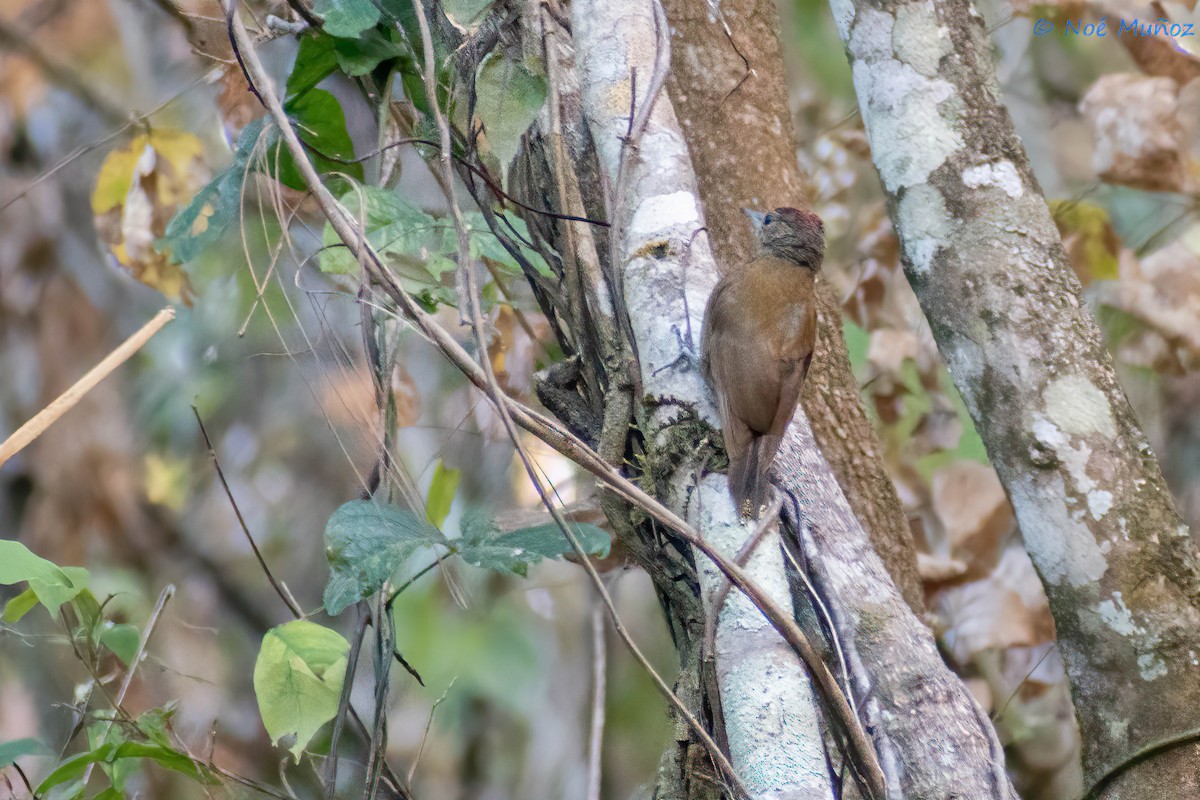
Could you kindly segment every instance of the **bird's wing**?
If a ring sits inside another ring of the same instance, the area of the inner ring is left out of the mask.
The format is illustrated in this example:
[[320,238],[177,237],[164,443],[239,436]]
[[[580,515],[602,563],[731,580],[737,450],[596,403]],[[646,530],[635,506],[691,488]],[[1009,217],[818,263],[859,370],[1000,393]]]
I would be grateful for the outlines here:
[[812,360],[817,332],[815,303],[810,302],[802,311],[803,321],[794,340],[788,343],[781,371],[779,387],[779,404],[770,428],[770,433],[777,436],[782,436],[793,416],[800,397],[804,381]]

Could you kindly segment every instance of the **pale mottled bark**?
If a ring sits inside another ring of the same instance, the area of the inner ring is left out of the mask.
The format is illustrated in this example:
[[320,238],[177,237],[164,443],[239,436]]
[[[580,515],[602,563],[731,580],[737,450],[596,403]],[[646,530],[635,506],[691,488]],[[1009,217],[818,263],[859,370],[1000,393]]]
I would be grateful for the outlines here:
[[961,681],[946,666],[927,627],[915,617],[891,581],[870,540],[856,518],[816,443],[807,418],[801,411],[790,427],[776,463],[776,478],[794,494],[800,511],[801,542],[814,585],[831,617],[847,664],[860,715],[873,735],[880,761],[889,779],[891,800],[1016,799],[1016,794],[1005,771],[1003,751],[992,724]]
[[[706,234],[691,162],[668,97],[660,93],[635,150],[621,144],[630,127],[630,109],[645,104],[657,53],[655,17],[649,0],[576,0],[570,8],[585,112],[602,168],[615,188],[610,218],[614,226],[612,261],[623,277],[624,299],[638,353],[641,383],[638,421],[647,441],[647,461],[659,463],[651,472],[661,477],[668,505],[701,518],[704,535],[732,556],[753,531],[753,524],[739,524],[723,479],[715,478],[696,485],[705,455],[704,436],[718,436],[719,422],[698,368],[699,337],[706,298],[717,277]],[[751,616],[740,596],[731,598],[718,622],[717,676],[732,762],[754,796],[804,800],[833,797],[814,702],[806,672],[793,652],[756,610]],[[791,603],[776,538],[747,566],[755,580],[772,591],[777,602]],[[708,607],[722,580],[701,565],[702,594]],[[638,73],[636,106],[631,100],[633,70]]]
[[[806,206],[804,179],[796,157],[793,127],[787,101],[784,64],[779,37],[779,15],[772,0],[723,0],[720,6],[724,26],[712,17],[707,4],[690,0],[664,0],[672,31],[672,72],[667,85],[694,164],[710,240],[720,268],[734,270],[753,255],[754,239],[740,207]],[[830,283],[818,280],[820,336],[813,365],[802,397],[819,444],[857,516],[908,603],[918,614],[925,608],[910,526],[885,467],[875,430],[863,408],[845,347],[840,304]]]
[[[1011,499],[1028,549],[1046,587],[1083,734],[1085,774],[1094,783],[1149,745],[1200,726],[1200,573],[1194,543],[1175,509],[1152,453],[1116,379],[1101,333],[1080,299],[1079,285],[996,86],[980,14],[965,0],[938,3],[832,0],[833,12],[852,64],[855,85],[873,153],[901,240],[906,270],[950,370]],[[1194,798],[1200,795],[1200,747],[1187,743],[1163,748],[1122,771],[1106,788],[1105,798]]]

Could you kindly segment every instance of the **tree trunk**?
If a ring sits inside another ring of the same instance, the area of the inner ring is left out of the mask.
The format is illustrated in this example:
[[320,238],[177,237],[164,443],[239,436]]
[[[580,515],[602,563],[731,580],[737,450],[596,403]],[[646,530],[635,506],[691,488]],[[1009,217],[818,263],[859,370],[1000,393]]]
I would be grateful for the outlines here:
[[[732,558],[754,532],[755,524],[740,522],[723,479],[698,480],[711,449],[703,441],[718,434],[720,423],[698,368],[699,339],[706,299],[718,276],[704,228],[691,162],[668,96],[654,85],[662,76],[665,20],[657,20],[650,0],[575,0],[570,7],[585,117],[603,170],[612,189],[609,217],[613,227],[610,253],[638,354],[640,385],[637,419],[646,441],[645,458],[665,504],[697,521],[706,539]],[[719,615],[716,630],[716,680],[731,760],[741,779],[754,797],[768,795],[786,800],[825,800],[833,795],[813,693],[805,669],[786,642],[744,597],[735,592]],[[777,534],[767,537],[745,568],[785,608],[791,601]],[[717,613],[714,604],[725,577],[705,560],[698,568],[706,614]]]
[[1200,568],[1189,531],[1177,514],[1154,457],[1118,384],[1099,330],[1079,297],[1080,288],[1010,118],[999,100],[981,15],[969,2],[917,3],[832,0],[833,13],[848,52],[869,141],[902,245],[905,271],[1016,511],[1020,528],[1050,600],[1080,722],[1086,779],[1106,798],[1194,798],[1200,795],[1200,751],[1192,734],[1200,723]]
[[[707,540],[731,555],[742,549],[754,526],[738,524],[723,476],[699,477],[706,466],[703,439],[718,436],[719,421],[698,370],[699,334],[706,297],[716,277],[690,161],[667,94],[656,97],[644,133],[638,130],[639,108],[646,108],[656,73],[655,24],[650,0],[599,3],[576,0],[571,11],[586,121],[613,193],[611,255],[637,347],[641,384],[638,423],[647,441],[645,463],[662,498],[697,522]],[[994,730],[967,691],[939,657],[931,634],[904,603],[816,446],[802,409],[790,434],[794,462],[804,467],[786,474],[807,530],[810,560],[837,559],[818,581],[849,659],[850,683],[861,702],[888,780],[888,797],[1014,798]],[[735,768],[756,796],[829,797],[828,778],[805,669],[757,610],[734,591],[717,620],[717,695]],[[789,600],[778,538],[770,532],[747,563],[758,582]],[[725,581],[701,558],[698,569],[708,615]],[[846,542],[856,561],[832,550],[836,541]],[[953,740],[955,758],[945,759],[948,738]],[[790,142],[771,146],[791,154]],[[632,133],[636,147],[621,144]],[[631,100],[636,69],[637,99]],[[840,313],[831,322],[840,329]]]
[[[754,241],[741,207],[807,206],[803,177],[796,156],[793,126],[787,102],[783,56],[779,38],[779,16],[774,3],[761,0],[724,0],[720,5],[720,21],[710,19],[708,6],[689,0],[663,0],[672,27],[672,61],[667,86],[695,167],[705,220],[717,263],[722,270],[736,269],[753,255]],[[802,398],[818,442],[864,530],[868,532],[890,574],[914,612],[925,610],[909,523],[885,467],[876,433],[862,406],[843,335],[841,306],[830,283],[819,277],[819,342]]]

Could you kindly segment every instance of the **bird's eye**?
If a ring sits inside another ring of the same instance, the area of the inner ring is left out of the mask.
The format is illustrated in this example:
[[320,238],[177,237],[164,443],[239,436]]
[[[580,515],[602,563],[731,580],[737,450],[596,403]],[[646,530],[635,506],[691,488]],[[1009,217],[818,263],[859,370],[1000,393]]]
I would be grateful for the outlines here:
[[772,216],[768,213],[763,220],[763,225],[766,226],[771,224],[773,220]]

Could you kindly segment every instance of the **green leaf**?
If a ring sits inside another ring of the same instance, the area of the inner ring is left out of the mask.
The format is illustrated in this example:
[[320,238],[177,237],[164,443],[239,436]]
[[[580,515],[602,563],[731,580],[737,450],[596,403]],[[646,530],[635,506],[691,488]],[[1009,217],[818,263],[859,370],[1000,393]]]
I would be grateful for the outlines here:
[[39,603],[36,593],[31,589],[27,589],[8,601],[5,605],[3,611],[0,615],[0,620],[7,623],[16,623],[29,611]]
[[375,25],[380,20],[380,11],[373,0],[314,0],[313,11],[324,19],[323,29],[330,35],[340,37],[355,37],[363,31]]
[[52,616],[57,616],[60,605],[69,601],[86,588],[90,577],[86,569],[78,567],[61,568],[53,563],[34,554],[22,543],[11,540],[0,540],[0,584],[8,585],[20,582],[28,582],[30,588]]
[[[476,509],[467,511],[463,516],[460,538],[452,542],[463,560],[475,566],[525,576],[529,565],[534,564],[545,558],[559,558],[575,551],[556,523],[526,528],[508,532],[500,532],[486,514]],[[585,552],[592,556],[603,557],[609,553],[610,537],[602,528],[586,523],[570,523],[570,527]]]
[[140,641],[140,632],[136,626],[129,624],[108,622],[100,635],[99,642],[116,655],[126,666],[130,666],[137,652]]
[[[449,220],[439,220],[387,190],[376,187],[364,186],[343,195],[341,202],[352,216],[361,222],[368,241],[399,277],[405,289],[417,296],[427,294],[436,301],[453,299],[453,292],[440,285],[443,273],[455,270],[457,247],[455,230]],[[358,274],[357,263],[331,226],[327,224],[323,236],[325,247],[320,256],[320,268],[327,273]]]
[[218,782],[209,770],[197,764],[188,756],[173,749],[154,744],[125,741],[117,743],[108,743],[92,750],[72,757],[64,761],[44,779],[37,789],[38,794],[75,779],[82,775],[89,764],[95,763],[111,765],[125,759],[150,759],[162,766],[185,775],[196,781],[211,785]]
[[271,629],[264,637],[254,670],[253,681],[261,717],[272,741],[278,743],[285,737],[295,737],[289,749],[296,761],[315,733],[337,714],[349,650],[349,643],[337,632],[306,620],[298,620]]
[[0,769],[10,766],[18,759],[27,756],[48,756],[53,755],[52,751],[39,741],[31,738],[23,738],[0,743]]
[[459,27],[470,31],[479,25],[484,19],[484,13],[492,4],[494,0],[445,0],[442,4],[443,10],[449,21]]
[[[352,217],[362,224],[367,240],[400,278],[403,286],[432,310],[438,303],[454,305],[455,297],[452,288],[441,285],[442,275],[456,268],[458,251],[457,234],[450,219],[434,217],[388,190],[371,186],[361,186],[343,195],[339,200]],[[481,212],[464,213],[464,222],[469,230],[472,259],[487,259],[509,274],[521,275],[521,268],[491,231]],[[358,275],[358,264],[331,225],[326,224],[323,235],[323,247],[319,259],[319,268],[326,273]],[[550,276],[551,272],[539,253],[520,243],[520,251],[542,275]],[[508,219],[517,235],[528,238],[527,228],[519,218],[511,215]]]
[[[98,713],[95,721],[87,727],[87,741],[89,749],[94,751],[104,745],[117,745],[128,741],[124,728],[109,723],[115,715]],[[134,759],[119,759],[111,762],[101,761],[101,768],[108,778],[111,786],[119,791],[123,791],[129,776],[137,771],[141,762]]]
[[[472,231],[471,235],[472,257],[487,259],[507,273],[518,276],[523,274],[522,267],[504,247],[498,238],[493,234],[481,212],[469,212],[464,217]],[[554,276],[541,254],[525,244],[530,238],[525,222],[514,215],[504,215],[499,222],[503,229],[507,229],[509,236],[516,244],[523,257],[530,262],[536,271],[546,277]]]
[[71,602],[80,620],[80,632],[90,638],[92,637],[102,621],[102,608],[91,591],[85,589]]
[[489,148],[499,161],[503,175],[507,175],[508,166],[517,152],[521,138],[535,120],[547,97],[547,84],[543,75],[533,72],[523,64],[505,58],[495,49],[481,62],[476,75],[476,87],[477,100],[475,111],[485,131]]
[[[186,263],[195,259],[206,249],[222,239],[226,230],[239,216],[243,189],[251,155],[261,146],[271,149],[277,138],[277,131],[265,128],[265,117],[248,124],[239,136],[231,165],[200,190],[187,205],[175,214],[166,227],[164,237],[155,243],[158,249],[168,251],[179,263]],[[266,129],[267,142],[259,144]]]
[[419,548],[446,543],[440,531],[412,512],[389,504],[358,500],[346,503],[337,509],[328,521],[325,532],[326,553],[330,566],[330,578],[324,593],[324,607],[332,615],[337,615],[348,606],[376,592]]
[[286,87],[286,93],[289,98],[298,96],[313,88],[337,69],[338,59],[335,50],[335,40],[332,36],[320,33],[301,38],[298,51]]
[[426,500],[426,518],[433,526],[440,527],[444,522],[450,511],[452,503],[461,475],[461,470],[446,468],[443,462],[439,459],[435,469]]
[[151,742],[164,746],[169,746],[171,741],[169,731],[169,724],[176,711],[177,703],[173,701],[160,707],[149,709],[137,717],[137,727]]
[[343,72],[352,77],[365,75],[373,71],[380,63],[392,59],[405,57],[407,53],[406,49],[376,30],[370,30],[357,39],[336,39],[333,44],[337,64]]
[[[284,107],[295,127],[298,138],[309,147],[308,155],[318,174],[343,173],[361,181],[363,177],[363,168],[361,163],[343,163],[334,159],[349,160],[354,158],[353,144],[346,127],[344,114],[339,102],[330,92],[320,89],[311,89],[289,100]],[[297,190],[304,190],[306,186],[289,150],[281,142],[270,150],[267,162],[272,168],[271,173],[284,185]]]

